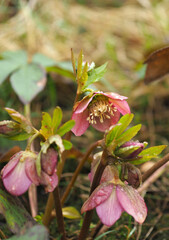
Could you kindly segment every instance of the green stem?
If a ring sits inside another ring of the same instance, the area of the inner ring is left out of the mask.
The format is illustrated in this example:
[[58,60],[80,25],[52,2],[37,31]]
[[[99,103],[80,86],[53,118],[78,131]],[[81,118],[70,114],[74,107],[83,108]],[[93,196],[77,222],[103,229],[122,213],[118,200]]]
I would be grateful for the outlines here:
[[63,205],[67,197],[70,192],[70,191],[74,184],[84,164],[90,155],[93,150],[98,146],[101,145],[102,140],[100,140],[95,143],[91,145],[91,146],[86,153],[80,162],[75,171],[70,182],[65,191],[62,197],[61,201],[62,205]]
[[62,240],[66,240],[66,235],[64,226],[64,222],[63,218],[62,209],[60,198],[59,190],[58,187],[56,187],[53,192],[54,203],[56,211],[56,215],[58,226],[59,233],[62,235],[62,239],[61,237]]
[[[104,149],[101,160],[95,174],[92,184],[90,192],[90,196],[91,194],[99,184],[104,170],[107,165],[107,157],[108,157],[106,149],[105,151]],[[93,211],[94,210],[91,210],[86,212],[83,223],[79,236],[78,240],[85,240],[88,234],[90,224],[92,219]]]

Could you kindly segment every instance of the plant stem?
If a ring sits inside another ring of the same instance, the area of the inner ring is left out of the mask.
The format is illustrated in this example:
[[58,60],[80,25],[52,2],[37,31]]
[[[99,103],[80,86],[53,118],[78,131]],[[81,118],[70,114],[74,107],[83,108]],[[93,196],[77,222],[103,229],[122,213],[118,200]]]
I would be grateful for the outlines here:
[[64,226],[64,222],[63,218],[62,209],[60,198],[59,190],[58,187],[56,187],[53,192],[54,203],[56,211],[56,215],[58,226],[59,233],[62,235],[62,239],[61,237],[62,240],[66,240],[66,235]]
[[143,174],[142,179],[143,182],[149,178],[154,172],[162,166],[169,161],[169,153],[165,155],[162,159],[157,162],[147,171]]
[[63,205],[68,195],[76,180],[84,164],[90,155],[93,150],[98,146],[101,145],[102,140],[100,140],[95,143],[93,143],[84,156],[81,160],[74,173],[71,180],[64,193],[61,199],[61,201],[62,205]]
[[[106,149],[105,151],[104,149],[101,160],[95,174],[92,184],[90,192],[90,195],[99,184],[104,170],[107,165],[107,157],[108,157]],[[90,224],[92,219],[93,211],[94,210],[91,210],[86,212],[83,223],[79,236],[78,240],[85,240],[88,234]]]

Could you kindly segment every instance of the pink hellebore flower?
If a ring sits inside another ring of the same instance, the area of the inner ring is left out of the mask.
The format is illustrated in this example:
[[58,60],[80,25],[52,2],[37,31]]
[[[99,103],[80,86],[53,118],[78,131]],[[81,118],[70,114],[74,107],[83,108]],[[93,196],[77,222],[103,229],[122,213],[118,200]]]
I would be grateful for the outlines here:
[[33,159],[37,157],[37,155],[33,153],[29,154],[28,153],[28,152],[21,151],[17,153],[16,153],[5,166],[2,170],[2,177],[3,183],[8,192],[12,194],[13,195],[19,196],[20,195],[27,191],[32,182],[28,176],[27,177],[26,168],[26,161],[30,159]]
[[72,130],[73,133],[77,136],[81,136],[86,130],[89,126],[90,124],[96,129],[103,132],[108,129],[113,125],[117,123],[120,117],[120,113],[124,115],[131,112],[128,104],[125,99],[127,99],[127,97],[122,96],[115,93],[94,92],[85,97],[80,101],[76,103],[72,117],[72,118],[76,123]]
[[82,213],[90,210],[94,208],[96,208],[97,213],[102,223],[109,227],[113,225],[120,217],[123,211],[125,211],[132,216],[133,216],[136,221],[140,223],[143,223],[146,217],[147,213],[147,209],[145,203],[143,199],[135,189],[125,184],[115,184],[111,182],[104,182],[96,188],[88,199],[83,205],[81,211]]

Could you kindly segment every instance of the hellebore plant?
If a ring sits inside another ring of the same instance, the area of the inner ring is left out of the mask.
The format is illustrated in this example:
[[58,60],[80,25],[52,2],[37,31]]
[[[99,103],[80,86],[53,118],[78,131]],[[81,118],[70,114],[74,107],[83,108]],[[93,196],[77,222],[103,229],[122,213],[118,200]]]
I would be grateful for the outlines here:
[[[77,82],[77,91],[70,120],[61,125],[62,119],[62,110],[58,107],[55,108],[52,116],[45,112],[42,115],[41,127],[38,131],[33,125],[28,117],[24,116],[15,110],[10,108],[5,108],[12,120],[5,120],[0,123],[0,134],[8,139],[21,141],[28,139],[26,150],[21,150],[11,157],[11,158],[1,171],[1,178],[6,190],[13,195],[19,196],[26,192],[33,182],[36,186],[43,185],[46,192],[50,192],[42,222],[48,227],[50,223],[54,204],[55,206],[55,212],[58,226],[59,238],[66,240],[66,235],[63,216],[70,218],[77,218],[82,217],[75,207],[69,206],[65,209],[63,205],[71,190],[84,164],[90,157],[91,163],[91,171],[89,174],[91,185],[90,195],[83,205],[81,211],[82,213],[86,212],[78,239],[85,240],[87,236],[92,217],[93,210],[95,209],[102,223],[108,226],[112,226],[120,217],[124,211],[131,215],[138,223],[142,224],[147,216],[147,209],[144,200],[139,194],[136,189],[142,182],[140,170],[136,166],[158,156],[166,146],[164,145],[154,147],[146,148],[147,144],[146,142],[141,143],[136,140],[132,140],[141,128],[141,124],[128,128],[134,116],[130,112],[130,108],[127,102],[127,97],[111,92],[93,91],[90,86],[101,79],[106,71],[106,63],[96,69],[93,63],[91,65],[83,61],[83,55],[81,51],[76,62],[72,51],[72,62],[74,77]],[[72,153],[70,149],[72,148],[71,137],[72,132],[77,136],[84,134],[90,124],[97,130],[103,133],[103,138],[93,143],[86,152],[79,154],[79,150],[74,146]],[[70,154],[83,156],[61,198],[60,196],[59,183],[66,160],[72,155]],[[38,150],[33,150],[32,145],[38,137],[40,141]],[[102,149],[92,157],[90,155],[98,146]],[[18,75],[14,73],[15,78],[13,78],[14,83]],[[32,69],[32,65],[26,67]],[[35,89],[34,93],[40,91]],[[120,118],[120,114],[124,115]]]

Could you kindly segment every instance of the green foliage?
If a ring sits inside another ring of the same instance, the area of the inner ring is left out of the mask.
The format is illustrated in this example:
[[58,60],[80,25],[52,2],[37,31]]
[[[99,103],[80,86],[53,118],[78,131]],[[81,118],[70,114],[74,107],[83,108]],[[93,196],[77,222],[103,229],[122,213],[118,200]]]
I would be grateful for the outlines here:
[[29,214],[23,206],[18,198],[12,196],[8,194],[1,189],[0,190],[0,212],[5,218],[8,225],[8,226],[13,233],[19,233],[21,229],[22,228],[28,226],[27,224],[31,225],[31,226],[35,224],[35,222],[34,220]]
[[80,219],[81,217],[81,216],[79,212],[75,207],[70,206],[62,208],[62,212],[64,217],[70,219]]
[[28,229],[25,233],[20,236],[14,236],[10,238],[7,239],[12,240],[48,240],[49,238],[47,229],[42,225],[37,225],[33,226],[34,227]]

